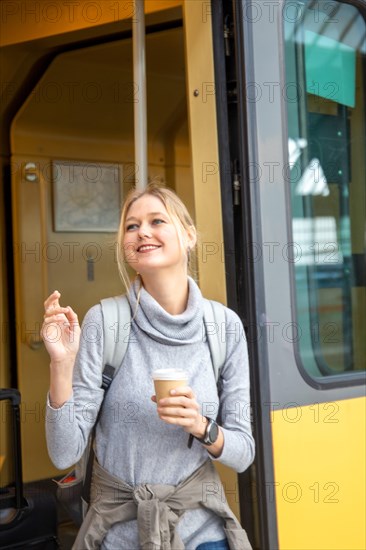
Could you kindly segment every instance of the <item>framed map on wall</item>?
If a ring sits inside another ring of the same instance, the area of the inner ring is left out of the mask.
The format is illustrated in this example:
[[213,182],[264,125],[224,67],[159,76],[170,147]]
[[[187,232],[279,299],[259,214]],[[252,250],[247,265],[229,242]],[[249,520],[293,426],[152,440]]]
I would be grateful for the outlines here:
[[59,232],[117,232],[120,219],[122,196],[122,166],[117,164],[88,162],[53,161],[52,168],[54,231]]

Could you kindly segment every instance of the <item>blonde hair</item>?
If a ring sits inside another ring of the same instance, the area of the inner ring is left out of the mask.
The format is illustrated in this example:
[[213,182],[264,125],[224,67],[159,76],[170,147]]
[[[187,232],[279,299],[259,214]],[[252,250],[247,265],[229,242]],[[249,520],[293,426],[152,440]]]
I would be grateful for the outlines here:
[[127,195],[123,206],[117,238],[117,261],[119,273],[127,293],[131,284],[126,265],[127,261],[123,244],[125,235],[125,224],[128,212],[132,204],[142,197],[149,195],[158,198],[164,205],[169,216],[177,231],[180,247],[183,253],[187,254],[188,266],[190,269],[190,253],[194,251],[192,249],[187,253],[187,245],[185,241],[185,236],[188,231],[195,236],[197,233],[194,223],[185,205],[175,192],[168,188],[152,183],[143,190],[132,189]]

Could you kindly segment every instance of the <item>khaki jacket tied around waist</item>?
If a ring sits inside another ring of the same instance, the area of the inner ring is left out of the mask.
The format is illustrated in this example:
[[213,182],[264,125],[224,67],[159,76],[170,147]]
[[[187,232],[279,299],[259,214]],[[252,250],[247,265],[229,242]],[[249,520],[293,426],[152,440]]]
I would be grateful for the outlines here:
[[231,550],[252,550],[246,534],[226,502],[222,497],[224,493],[220,478],[211,461],[209,459],[188,478],[176,486],[171,485],[145,484],[133,487],[117,477],[110,474],[95,461],[93,469],[93,477],[91,489],[91,504],[74,544],[71,550],[98,550],[108,530],[115,524],[137,518],[139,539],[141,550],[184,550],[184,545],[176,530],[177,523],[185,510],[203,507],[213,511],[224,520],[224,528]]

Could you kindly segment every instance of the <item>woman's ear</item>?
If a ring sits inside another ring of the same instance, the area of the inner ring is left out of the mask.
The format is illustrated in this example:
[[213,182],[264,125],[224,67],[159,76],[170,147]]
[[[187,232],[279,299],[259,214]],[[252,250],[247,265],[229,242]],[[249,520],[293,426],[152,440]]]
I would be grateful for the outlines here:
[[193,249],[195,246],[197,242],[197,235],[196,230],[194,226],[191,226],[187,231],[187,246],[189,249]]

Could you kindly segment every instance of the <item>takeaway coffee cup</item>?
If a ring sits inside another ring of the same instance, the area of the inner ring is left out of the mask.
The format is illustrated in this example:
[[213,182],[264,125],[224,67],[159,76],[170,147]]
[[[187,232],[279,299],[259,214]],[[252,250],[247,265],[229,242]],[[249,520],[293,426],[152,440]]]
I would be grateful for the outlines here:
[[180,386],[187,386],[188,382],[185,372],[179,369],[159,369],[154,371],[152,376],[154,381],[155,391],[157,402],[161,399],[165,397],[170,397],[169,391],[177,388]]

